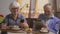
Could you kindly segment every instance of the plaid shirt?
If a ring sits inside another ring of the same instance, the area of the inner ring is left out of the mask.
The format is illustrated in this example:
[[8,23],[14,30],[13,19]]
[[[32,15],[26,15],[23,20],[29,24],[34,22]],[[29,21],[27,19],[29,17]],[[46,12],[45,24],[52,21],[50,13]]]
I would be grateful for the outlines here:
[[3,23],[6,23],[8,25],[18,25],[19,27],[21,19],[23,19],[25,23],[26,22],[27,22],[25,18],[20,14],[19,13],[16,20],[14,20],[12,14],[8,14],[10,15],[7,15],[3,21]]
[[54,33],[57,34],[57,33],[59,30],[60,20],[56,17],[53,15],[48,19],[44,16],[47,16],[43,14],[40,14],[38,18],[40,20],[44,20],[46,23],[49,29],[49,31]]

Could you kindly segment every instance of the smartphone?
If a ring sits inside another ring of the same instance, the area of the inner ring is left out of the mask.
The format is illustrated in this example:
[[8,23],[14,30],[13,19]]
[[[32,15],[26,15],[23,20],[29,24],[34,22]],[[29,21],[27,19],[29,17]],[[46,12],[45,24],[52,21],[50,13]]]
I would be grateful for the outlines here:
[[22,19],[21,18],[20,23],[24,23],[24,19]]

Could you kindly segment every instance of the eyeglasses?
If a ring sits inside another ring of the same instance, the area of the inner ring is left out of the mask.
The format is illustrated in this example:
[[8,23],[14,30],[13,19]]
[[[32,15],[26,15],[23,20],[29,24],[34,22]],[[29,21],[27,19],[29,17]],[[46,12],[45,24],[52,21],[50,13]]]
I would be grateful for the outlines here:
[[18,8],[11,8],[11,10],[20,9]]

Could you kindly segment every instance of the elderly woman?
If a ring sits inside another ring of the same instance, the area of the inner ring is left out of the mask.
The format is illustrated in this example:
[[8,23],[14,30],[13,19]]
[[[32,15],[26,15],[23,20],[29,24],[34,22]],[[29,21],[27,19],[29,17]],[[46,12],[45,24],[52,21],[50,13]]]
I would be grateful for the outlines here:
[[[9,9],[11,13],[12,14],[8,14],[5,18],[2,23],[6,25],[6,26],[3,27],[2,25],[2,29],[9,29],[10,28],[14,26],[15,25],[19,26],[20,27],[26,28],[29,27],[25,18],[20,14],[19,13],[20,6],[18,2],[14,1],[16,2],[12,2],[9,7]],[[2,31],[1,34],[7,34],[7,31]],[[23,22],[23,23],[22,24],[22,22]],[[7,28],[5,28],[5,27],[6,27]]]

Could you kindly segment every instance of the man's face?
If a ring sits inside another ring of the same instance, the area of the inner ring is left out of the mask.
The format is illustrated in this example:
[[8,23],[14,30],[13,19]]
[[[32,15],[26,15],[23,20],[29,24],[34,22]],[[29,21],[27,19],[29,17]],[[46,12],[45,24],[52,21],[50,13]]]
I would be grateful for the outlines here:
[[11,12],[13,15],[17,15],[19,10],[19,8],[13,8],[12,7]]
[[50,15],[51,13],[52,7],[49,5],[48,5],[44,8],[44,12],[46,15]]

